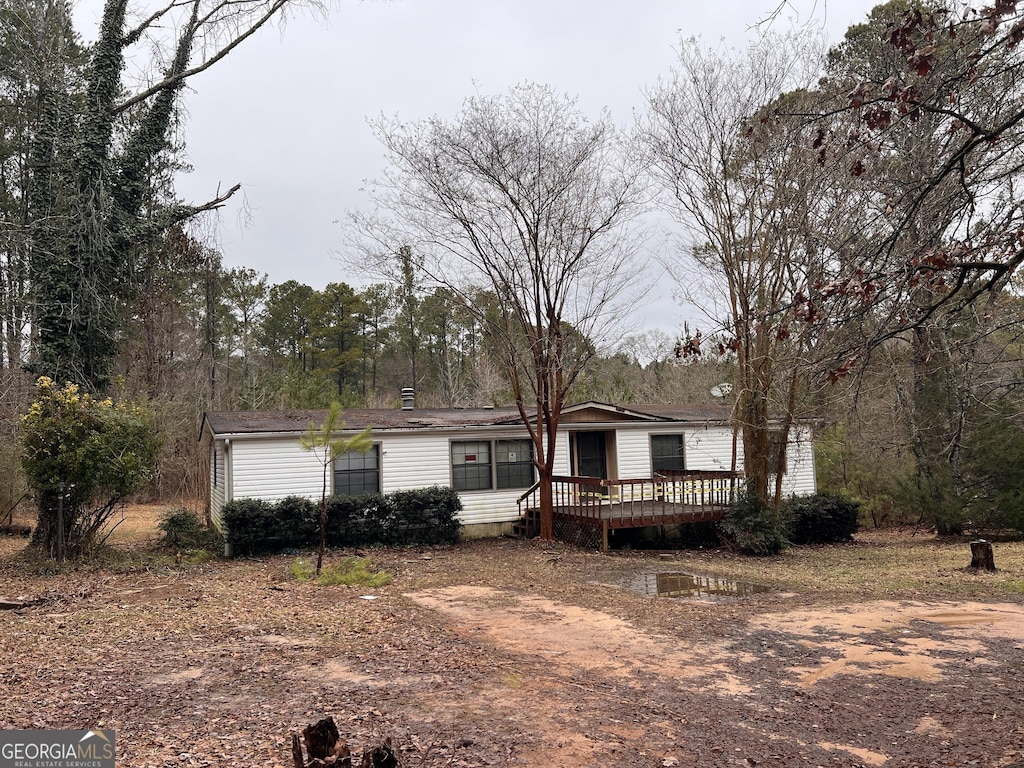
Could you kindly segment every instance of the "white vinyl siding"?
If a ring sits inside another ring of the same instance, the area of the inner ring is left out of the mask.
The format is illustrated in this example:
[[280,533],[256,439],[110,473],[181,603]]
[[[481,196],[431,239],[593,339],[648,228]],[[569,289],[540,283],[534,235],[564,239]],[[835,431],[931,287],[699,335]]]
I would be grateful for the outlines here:
[[[700,470],[729,471],[732,469],[733,433],[732,428],[725,426],[709,426],[687,431],[685,450],[688,470]],[[742,446],[738,443],[737,471],[743,471]]]
[[[733,433],[729,426],[700,426],[683,429],[686,470],[730,470],[732,465]],[[816,491],[812,437],[811,430],[805,426],[794,426],[790,431],[786,452],[786,473],[783,479],[783,492],[785,496],[810,494]],[[638,478],[651,476],[650,438],[653,434],[679,433],[679,425],[671,428],[620,429],[617,437],[620,478]],[[743,472],[742,438],[738,436],[737,470]]]
[[321,496],[323,485],[323,466],[312,452],[303,449],[297,437],[267,439],[234,439],[231,445],[231,459],[232,499],[253,498],[275,501],[293,495],[317,498]]
[[804,426],[794,426],[790,431],[789,439],[786,452],[786,473],[783,479],[783,492],[784,496],[810,494],[816,492],[816,483],[811,429]]
[[[475,429],[453,433],[428,433],[393,435],[374,433],[381,445],[382,491],[386,493],[401,490],[408,490],[438,485],[451,487],[451,443],[455,435],[468,438],[493,439],[491,435],[482,434]],[[511,522],[519,518],[516,500],[523,490],[515,489],[506,491],[473,491],[459,494],[464,507],[459,519],[465,526],[480,523]],[[499,433],[496,437],[521,437],[522,433]]]
[[381,442],[382,490],[385,494],[400,490],[407,490],[437,485],[450,486],[449,451],[449,437],[443,434],[417,434],[393,435],[374,432],[374,438]]
[[[211,448],[217,455],[217,485],[213,484],[213,459],[209,468],[211,517],[219,522],[222,505],[227,501],[249,497],[275,501],[294,494],[318,500],[322,489],[323,467],[312,453],[302,449],[297,436],[253,436],[212,439]],[[381,493],[439,485],[452,486],[452,442],[479,441],[522,440],[528,437],[526,430],[506,427],[490,427],[402,433],[374,432],[373,439],[379,445]],[[609,445],[615,454],[611,463],[620,479],[646,478],[651,476],[651,436],[655,434],[683,434],[686,468],[693,470],[727,470],[731,469],[732,431],[728,426],[636,423],[608,425],[607,430],[615,429],[615,439]],[[517,500],[525,488],[460,492],[464,510],[459,517],[465,525],[512,522],[518,518]],[[783,489],[786,495],[812,493],[815,489],[811,431],[805,427],[796,427],[791,431]],[[568,434],[573,425],[565,425],[557,438],[554,475],[570,475]],[[737,468],[742,471],[742,451]]]
[[[651,455],[651,436],[659,434],[684,434],[685,469],[694,470],[716,470],[727,471],[731,469],[732,431],[728,427],[714,426],[685,426],[676,424],[653,427],[641,424],[639,428],[620,427],[617,436],[619,479],[649,478],[652,474]],[[742,470],[742,460],[740,456],[738,469]]]
[[213,441],[210,448],[210,516],[216,527],[221,528],[221,510],[225,502],[226,496],[225,453],[223,441]]
[[[461,520],[465,525],[484,523],[501,523],[512,522],[518,519],[519,513],[517,499],[529,489],[523,488],[486,491],[475,491],[460,493],[463,505]],[[554,475],[568,475],[569,457],[567,433],[563,432],[557,438]],[[506,439],[524,439],[528,437],[526,429],[512,431],[505,431],[479,435],[481,439],[501,440]]]

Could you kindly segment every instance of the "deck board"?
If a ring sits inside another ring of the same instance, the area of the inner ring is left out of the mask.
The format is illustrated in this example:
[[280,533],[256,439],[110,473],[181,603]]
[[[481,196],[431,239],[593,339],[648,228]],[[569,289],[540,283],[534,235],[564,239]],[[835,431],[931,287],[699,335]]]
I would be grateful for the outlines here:
[[639,501],[631,503],[605,503],[587,508],[586,513],[581,513],[578,507],[570,506],[555,506],[554,513],[557,518],[579,522],[601,528],[606,521],[609,529],[617,529],[721,520],[728,507],[724,505],[692,505],[665,503],[658,501]]
[[[582,526],[599,532],[603,549],[607,550],[609,530],[694,523],[722,520],[736,496],[740,475],[734,472],[681,470],[670,475],[659,475],[653,478],[606,480],[588,477],[553,477],[552,482],[553,520],[578,528]],[[538,482],[519,498],[522,526],[519,530],[536,533],[534,526],[539,520]]]

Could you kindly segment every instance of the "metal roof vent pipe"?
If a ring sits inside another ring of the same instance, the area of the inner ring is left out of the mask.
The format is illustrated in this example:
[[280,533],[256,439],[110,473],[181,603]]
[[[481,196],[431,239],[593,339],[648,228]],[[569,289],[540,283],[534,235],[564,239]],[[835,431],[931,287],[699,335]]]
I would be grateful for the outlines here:
[[415,393],[414,389],[410,387],[406,387],[401,390],[402,410],[414,410],[414,405]]

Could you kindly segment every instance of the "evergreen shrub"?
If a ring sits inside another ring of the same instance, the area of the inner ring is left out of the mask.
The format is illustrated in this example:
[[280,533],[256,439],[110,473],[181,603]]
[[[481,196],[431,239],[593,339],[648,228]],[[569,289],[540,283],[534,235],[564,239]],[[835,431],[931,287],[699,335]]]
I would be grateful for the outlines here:
[[719,530],[727,541],[735,548],[745,554],[760,556],[776,555],[790,545],[787,510],[783,508],[777,512],[766,506],[753,494],[745,492],[740,494],[719,525]]
[[176,550],[209,549],[217,550],[224,544],[220,533],[214,529],[207,528],[201,517],[195,511],[182,507],[170,511],[162,518],[158,525],[159,530],[163,533],[163,544]]
[[260,499],[245,498],[233,500],[222,508],[222,519],[226,541],[235,555],[247,554],[251,555],[279,551],[280,546],[277,523],[274,517],[275,505]]
[[458,513],[462,508],[461,501],[456,491],[449,487],[434,486],[429,488],[395,492],[387,497],[391,509],[390,528],[385,534],[385,542],[391,544],[411,544],[430,545],[452,543],[458,541],[461,524],[458,519]]
[[858,528],[859,503],[839,495],[827,493],[816,493],[790,499],[786,505],[788,517],[790,521],[790,541],[795,544],[811,544],[845,542],[851,541]]
[[[458,542],[461,525],[457,517],[462,508],[458,494],[451,488],[437,486],[429,488],[396,492],[388,495],[328,496],[326,536],[328,545],[334,547],[433,545]],[[224,506],[222,516],[227,540],[235,554],[260,554],[315,547],[318,542],[318,507],[313,501],[299,497],[290,497],[276,503],[253,499],[238,499]]]

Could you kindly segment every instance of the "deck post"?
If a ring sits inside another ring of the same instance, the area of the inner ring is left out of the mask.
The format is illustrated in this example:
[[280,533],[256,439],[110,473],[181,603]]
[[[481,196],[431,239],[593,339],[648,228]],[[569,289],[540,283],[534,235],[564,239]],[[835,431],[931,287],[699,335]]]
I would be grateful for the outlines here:
[[608,532],[609,530],[608,523],[608,519],[602,519],[602,553],[607,553],[608,549],[609,541],[609,536]]

